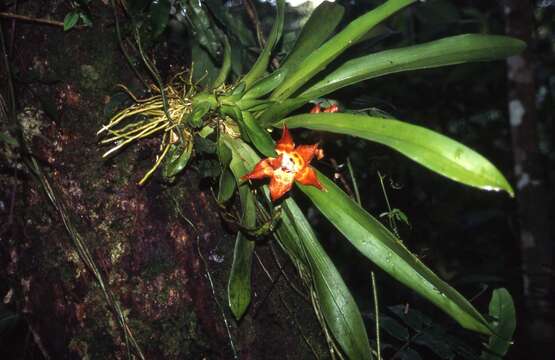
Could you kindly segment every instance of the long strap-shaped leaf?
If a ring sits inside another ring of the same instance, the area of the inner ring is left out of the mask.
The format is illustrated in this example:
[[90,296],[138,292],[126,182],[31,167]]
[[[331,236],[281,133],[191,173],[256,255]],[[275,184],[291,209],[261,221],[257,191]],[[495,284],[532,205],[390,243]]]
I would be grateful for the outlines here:
[[432,68],[469,62],[488,61],[505,58],[518,53],[524,49],[525,43],[520,40],[504,36],[476,34],[466,34],[446,38],[422,44],[375,53],[347,61],[323,79],[303,92],[299,97],[316,98],[361,81],[389,74],[420,69]]
[[514,197],[514,191],[506,179],[494,165],[481,155],[466,146],[438,133],[422,127],[396,120],[371,117],[364,115],[338,113],[334,114],[310,114],[294,116],[284,119],[284,123],[291,128],[302,127],[314,130],[326,131],[354,136],[386,145],[400,152],[404,155],[435,172],[458,182],[486,190],[504,190]]
[[363,321],[357,306],[351,294],[338,271],[329,257],[318,241],[311,226],[293,199],[289,198],[285,202],[286,212],[293,226],[303,250],[310,269],[319,305],[327,325],[349,359],[373,359]]
[[298,37],[292,50],[283,63],[280,68],[290,71],[297,69],[299,64],[310,54],[320,46],[325,41],[329,38],[339,24],[344,14],[344,10],[343,6],[333,2],[324,1],[312,12],[309,18],[303,27],[301,32]]
[[290,96],[316,74],[321,71],[332,61],[347,49],[355,43],[376,25],[383,21],[396,12],[417,0],[390,0],[371,11],[353,21],[339,33],[330,39],[314,52],[310,54],[302,61],[298,67],[273,93],[271,98],[275,100],[283,100]]
[[283,28],[285,3],[284,0],[277,0],[277,16],[267,41],[266,45],[260,54],[257,60],[251,69],[242,80],[245,84],[248,90],[252,84],[264,74],[269,64],[272,51],[281,36]]
[[375,53],[347,61],[323,79],[307,89],[299,96],[271,106],[259,117],[259,121],[262,125],[266,126],[280,119],[303,105],[310,100],[323,96],[341,88],[363,81],[390,74],[414,70],[432,68],[470,62],[498,60],[519,53],[525,47],[525,43],[517,39],[497,35],[465,34],[417,45]]
[[[228,282],[228,300],[230,308],[236,319],[239,320],[243,316],[251,301],[251,280],[252,258],[255,245],[254,241],[247,239],[243,233],[239,232],[237,235],[234,250],[232,266]],[[248,184],[244,183],[238,186],[243,215],[242,218],[242,225],[252,228],[256,225],[256,209],[254,196],[249,188]],[[242,159],[237,153],[232,151],[232,159],[230,164],[230,168],[238,184],[240,181],[240,177],[248,172]]]
[[[282,215],[282,222],[276,231],[282,245],[291,256],[295,257],[294,262],[299,262],[304,266],[310,267],[320,309],[331,332],[349,359],[371,359],[371,353],[368,338],[360,312],[351,294],[333,263],[319,243],[310,225],[302,212],[292,198],[285,199],[284,206],[286,211]],[[252,168],[260,159],[250,146],[239,139],[233,139],[224,135],[223,139],[234,152],[234,157],[242,159],[245,167]]]
[[322,191],[314,187],[299,185],[300,189],[307,195],[321,212],[360,252],[389,274],[402,283],[422,295],[456,320],[465,328],[486,334],[492,333],[488,323],[478,311],[460,294],[436,275],[408,250],[392,233],[348,196],[332,181],[319,172],[318,177],[326,190]]

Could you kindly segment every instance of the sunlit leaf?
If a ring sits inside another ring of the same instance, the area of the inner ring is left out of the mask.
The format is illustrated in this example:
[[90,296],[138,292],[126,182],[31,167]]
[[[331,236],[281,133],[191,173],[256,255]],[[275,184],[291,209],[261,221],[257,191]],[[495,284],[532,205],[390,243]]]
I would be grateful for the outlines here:
[[256,99],[266,95],[272,91],[284,81],[288,72],[287,69],[281,68],[277,70],[253,84],[252,88],[247,91],[243,96],[241,100]]
[[372,117],[360,115],[336,113],[334,114],[311,114],[294,116],[283,120],[290,128],[300,127],[349,135],[380,143],[392,148],[420,164],[435,172],[458,182],[486,190],[504,190],[514,197],[514,191],[508,182],[495,166],[485,158],[468,147],[445,136],[425,128],[396,120]]
[[313,52],[302,61],[297,68],[273,93],[271,98],[277,100],[283,100],[290,96],[316,74],[324,69],[327,65],[360,39],[370,30],[375,26],[386,19],[394,13],[416,1],[417,0],[390,0],[371,11],[361,16],[350,23],[340,32],[334,36]]
[[347,61],[320,81],[310,87],[302,93],[299,97],[316,98],[361,81],[389,74],[407,71],[432,68],[469,62],[488,61],[502,59],[520,52],[524,49],[525,43],[520,40],[503,36],[476,34],[466,34],[446,38],[422,44],[375,53]]
[[404,285],[412,289],[433,303],[461,324],[465,328],[486,334],[492,334],[488,323],[476,309],[460,294],[436,275],[405,247],[392,233],[348,196],[332,181],[319,172],[318,177],[326,191],[322,191],[314,187],[297,184],[326,218],[347,238],[356,249],[382,269]]

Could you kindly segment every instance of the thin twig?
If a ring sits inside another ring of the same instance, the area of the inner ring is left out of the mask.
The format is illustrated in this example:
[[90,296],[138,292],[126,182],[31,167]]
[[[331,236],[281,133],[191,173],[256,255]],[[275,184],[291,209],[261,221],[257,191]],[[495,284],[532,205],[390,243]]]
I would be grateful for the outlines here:
[[[262,50],[265,47],[266,43],[262,29],[261,24],[259,20],[257,12],[252,0],[247,0],[244,2],[247,15],[253,24],[255,28],[256,33],[259,46]],[[277,58],[273,57],[271,61],[272,66],[276,69],[280,67],[280,64]]]
[[339,171],[339,165],[337,162],[334,158],[330,158],[330,161],[334,169],[334,177],[338,179],[340,181],[348,195],[352,198],[356,198],[351,188],[343,175]]
[[116,33],[118,40],[119,45],[121,50],[129,65],[137,77],[141,82],[146,89],[149,88],[148,84],[140,73],[136,66],[134,65],[132,60],[125,48],[122,40],[120,26],[119,22],[119,18],[117,14],[117,9],[115,5],[115,1],[112,0],[111,4],[113,8],[115,23]]
[[[231,351],[232,349],[234,359],[238,360],[239,359],[238,355],[231,333],[230,325],[228,320],[222,307],[217,297],[213,280],[210,272],[208,263],[205,258],[202,254],[199,239],[200,235],[197,231],[196,242],[198,254],[204,266],[207,279],[208,279],[212,294],[215,302],[220,312],[224,322],[226,329],[230,345]],[[197,230],[193,225],[193,229]]]
[[[16,19],[12,19],[11,23],[11,27],[10,40],[8,51],[8,56],[11,58],[13,54],[14,44],[15,44],[16,32]],[[18,0],[14,1],[13,11],[17,13],[18,7]]]
[[244,3],[247,15],[253,24],[254,25],[257,38],[259,45],[260,48],[264,48],[266,41],[265,41],[260,21],[255,7],[251,0],[246,0]]
[[[375,275],[374,271],[371,271],[371,279],[373,298],[374,306],[375,324],[377,356],[378,360],[382,360],[381,351],[380,325],[379,314],[379,306],[377,288],[376,282]],[[361,207],[362,205],[360,195],[353,168],[349,158],[347,158],[347,165],[353,186],[356,199],[356,201]]]
[[304,333],[303,333],[301,325],[298,322],[295,315],[289,306],[280,294],[279,298],[284,307],[285,307],[296,326],[303,340],[309,348],[313,354],[316,359],[319,360],[320,358],[319,354],[318,353]]
[[256,251],[254,251],[255,256],[261,267],[271,283],[270,287],[266,292],[264,296],[253,312],[253,319],[257,317],[258,313],[265,303],[271,293],[275,287],[282,273],[278,273],[277,277],[273,278],[269,272],[264,265],[261,259]]
[[[4,12],[0,12],[0,17],[17,20],[36,23],[51,26],[59,27],[64,28],[64,23],[59,21],[45,19],[29,17],[29,16],[15,14],[13,13]],[[76,26],[72,29],[79,28],[83,28],[83,26]]]
[[347,165],[351,179],[353,186],[355,198],[358,204],[361,205],[361,199],[356,179],[354,175],[354,171],[351,163],[350,158],[347,158]]
[[374,306],[376,341],[377,354],[378,360],[382,360],[381,351],[380,331],[379,320],[379,308],[377,288],[375,274],[372,270],[371,274],[372,290],[373,296]]
[[285,271],[285,270],[279,260],[276,252],[274,247],[273,246],[271,242],[270,244],[270,248],[277,266],[280,270],[281,273],[284,277],[291,288],[308,303],[310,303],[310,301],[308,297],[308,295],[304,294],[292,281],[288,276]]

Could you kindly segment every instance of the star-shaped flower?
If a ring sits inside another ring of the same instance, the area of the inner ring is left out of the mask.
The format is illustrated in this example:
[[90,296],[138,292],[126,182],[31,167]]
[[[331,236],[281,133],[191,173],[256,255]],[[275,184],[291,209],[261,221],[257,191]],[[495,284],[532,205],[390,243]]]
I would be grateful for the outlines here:
[[271,157],[264,159],[257,163],[252,171],[241,178],[244,180],[255,180],[262,179],[267,177],[271,178],[269,186],[272,201],[276,201],[291,189],[294,181],[304,185],[311,185],[316,187],[321,190],[324,190],[313,168],[309,166],[313,158],[321,159],[323,156],[323,150],[319,148],[317,144],[311,145],[303,145],[295,146],[292,138],[286,126],[284,126],[281,139],[277,142],[275,150],[278,156],[274,158]]

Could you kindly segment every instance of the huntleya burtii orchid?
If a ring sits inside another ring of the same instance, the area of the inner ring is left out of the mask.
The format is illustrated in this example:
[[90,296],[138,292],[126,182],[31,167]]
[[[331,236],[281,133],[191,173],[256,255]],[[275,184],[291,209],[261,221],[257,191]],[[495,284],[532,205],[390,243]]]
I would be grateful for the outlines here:
[[309,166],[313,158],[321,159],[323,156],[323,150],[319,148],[317,144],[295,146],[289,131],[285,125],[284,127],[281,139],[277,142],[275,150],[278,156],[274,158],[270,157],[264,159],[257,163],[252,171],[241,178],[244,180],[255,180],[262,179],[267,177],[271,178],[269,186],[272,201],[276,201],[291,189],[294,181],[304,185],[312,185],[323,191],[324,189],[318,179],[316,173],[313,168]]

